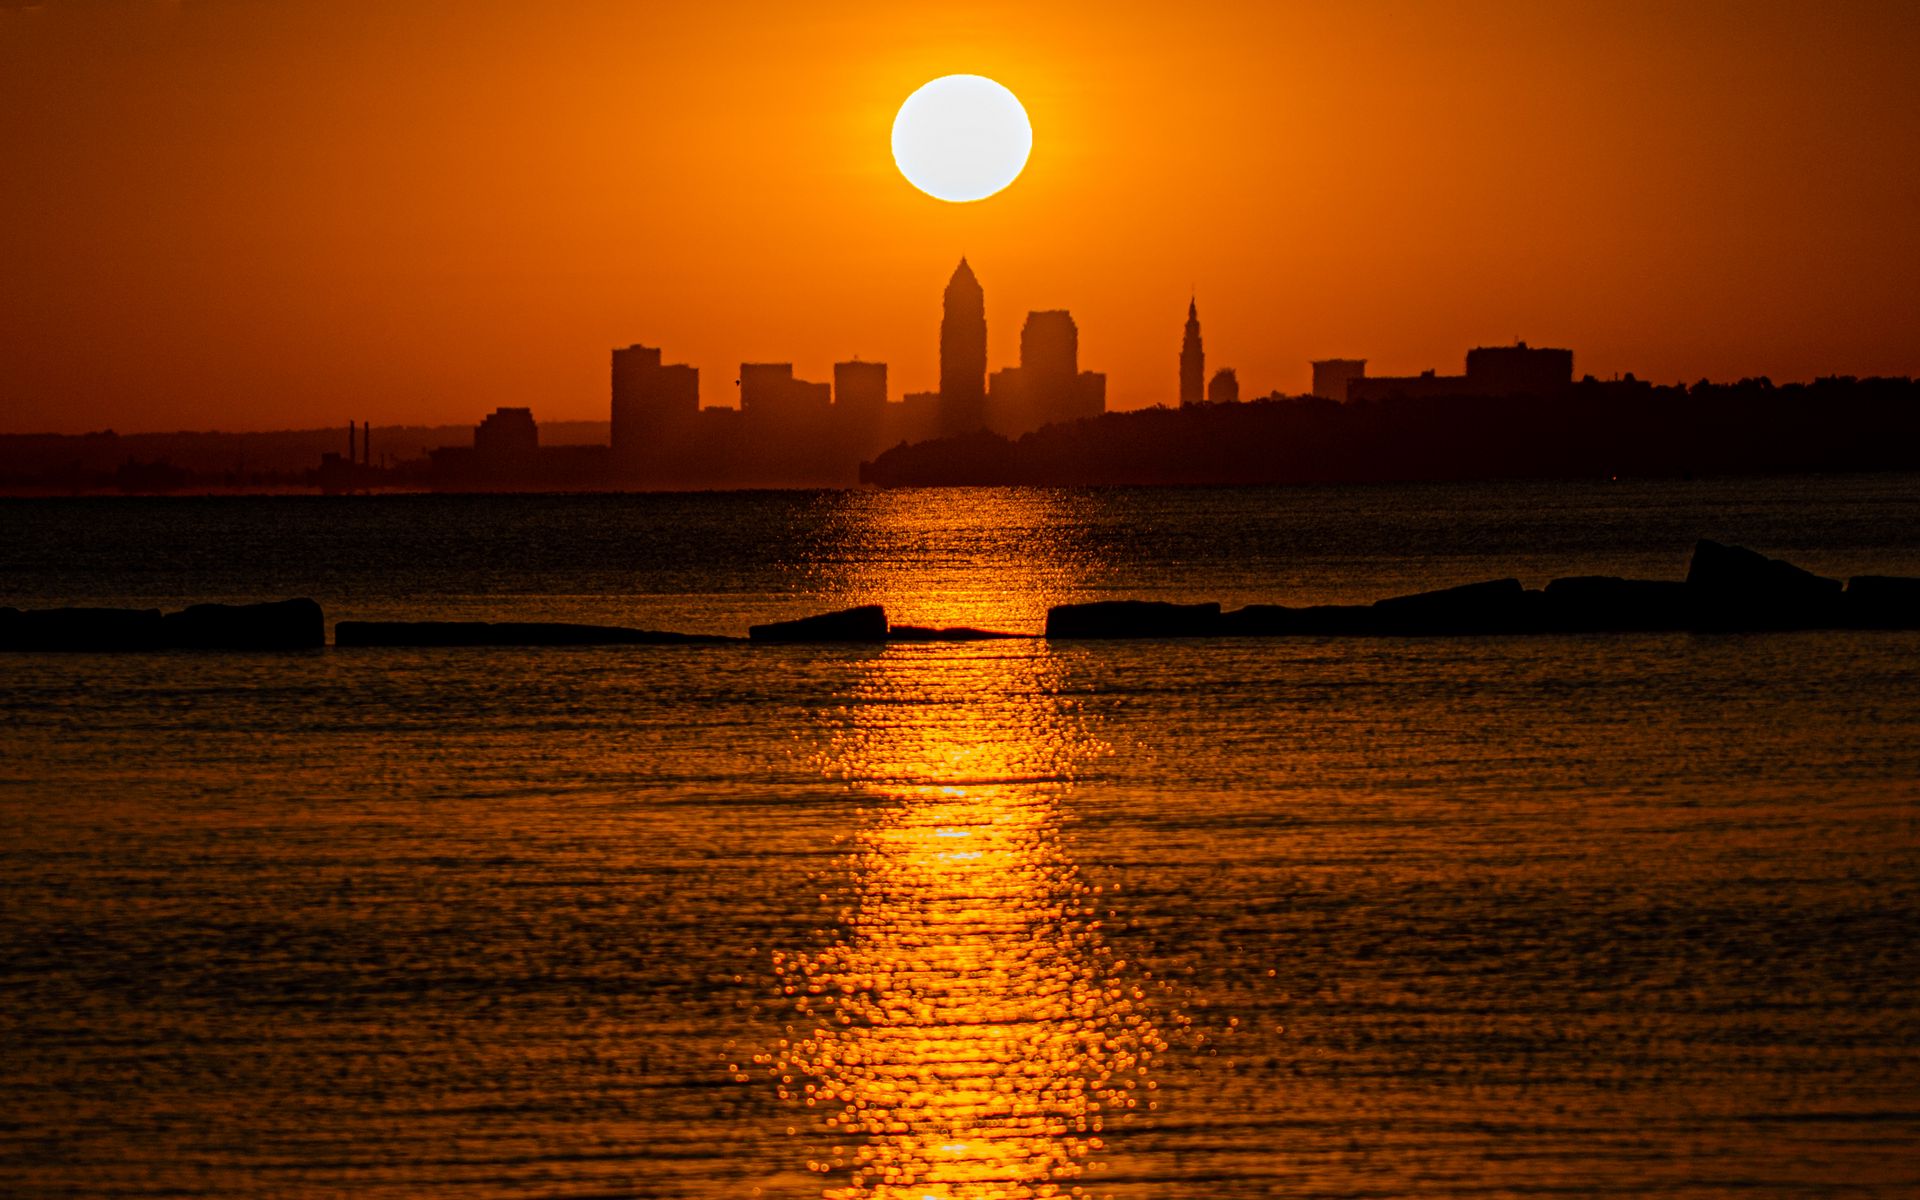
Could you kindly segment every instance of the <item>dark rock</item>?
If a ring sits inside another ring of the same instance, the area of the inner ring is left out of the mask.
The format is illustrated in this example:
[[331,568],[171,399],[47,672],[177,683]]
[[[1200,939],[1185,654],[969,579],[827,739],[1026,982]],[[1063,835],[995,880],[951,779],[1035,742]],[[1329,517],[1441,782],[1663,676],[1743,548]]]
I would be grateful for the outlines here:
[[968,627],[949,627],[945,628],[895,625],[889,628],[886,640],[906,642],[960,642],[1030,637],[1031,635],[977,629]]
[[1268,637],[1281,636],[1358,636],[1376,632],[1378,622],[1372,605],[1325,605],[1297,607],[1257,604],[1222,614],[1217,631],[1224,636]]
[[1305,610],[1284,605],[1254,604],[1221,614],[1218,624],[1218,630],[1222,636],[1286,636],[1301,633],[1301,615]]
[[0,647],[23,651],[115,651],[155,649],[162,645],[161,615],[158,609],[78,608],[23,611],[0,625]]
[[1527,599],[1525,590],[1517,579],[1501,579],[1380,600],[1372,606],[1379,632],[1394,634],[1520,633],[1533,631],[1537,626],[1537,610]]
[[1773,559],[1745,547],[1731,546],[1702,538],[1697,542],[1686,580],[1687,585],[1706,591],[1728,593],[1765,593],[1787,597],[1820,600],[1840,593],[1843,585],[1837,580],[1818,576],[1783,560]]
[[1544,589],[1543,626],[1557,632],[1686,630],[1693,626],[1696,591],[1677,581],[1640,580],[1606,576],[1585,576],[1554,579]]
[[336,646],[433,647],[518,647],[708,643],[739,640],[711,635],[698,635],[589,624],[517,622],[367,622],[341,621],[335,627]]
[[812,642],[880,642],[887,639],[888,629],[884,608],[878,605],[866,605],[842,611],[787,621],[752,626],[749,631],[750,640],[757,642],[799,643]]
[[1298,633],[1314,636],[1363,636],[1380,632],[1380,625],[1377,611],[1373,605],[1318,605],[1295,609]]
[[1695,592],[1696,627],[1715,629],[1831,627],[1842,623],[1840,581],[1818,576],[1789,563],[1767,557],[1749,549],[1702,539],[1696,545],[1685,584]]
[[1861,627],[1909,629],[1920,628],[1920,578],[1881,576],[1855,576],[1848,581],[1844,595],[1844,606],[1848,624]]
[[166,646],[205,649],[295,649],[319,647],[325,645],[325,621],[320,605],[311,599],[302,598],[248,605],[200,604],[162,617],[162,634]]
[[488,644],[505,646],[652,645],[707,644],[740,641],[737,637],[694,634],[627,627],[574,623],[540,622],[493,622],[489,630],[492,639]]
[[1045,634],[1047,638],[1165,638],[1218,635],[1221,631],[1221,612],[1219,603],[1182,604],[1154,601],[1120,600],[1053,606],[1048,612]]

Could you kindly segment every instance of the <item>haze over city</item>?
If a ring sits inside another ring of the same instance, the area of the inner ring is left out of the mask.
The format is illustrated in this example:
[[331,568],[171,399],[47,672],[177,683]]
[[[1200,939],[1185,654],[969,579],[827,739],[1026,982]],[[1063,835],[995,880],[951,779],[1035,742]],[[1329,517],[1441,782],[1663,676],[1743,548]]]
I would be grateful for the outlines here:
[[[1011,366],[1027,311],[1070,308],[1081,330],[1080,358],[1106,373],[1109,410],[1174,402],[1180,318],[1197,292],[1213,360],[1235,366],[1245,395],[1307,392],[1309,360],[1361,356],[1381,375],[1453,367],[1467,345],[1577,345],[1581,372],[1675,381],[1917,372],[1920,162],[1919,13],[1911,5],[1583,4],[1290,8],[977,5],[930,20],[875,3],[808,12],[778,5],[636,6],[603,1],[493,8],[445,4],[50,3],[0,6],[1,257],[0,432],[295,428],[369,416],[382,423],[469,423],[499,405],[533,405],[544,421],[605,417],[607,348],[643,340],[704,371],[707,404],[728,404],[737,363],[786,360],[814,380],[854,356],[888,362],[895,394],[937,388],[938,280],[961,254],[988,263],[989,365]],[[904,182],[885,149],[901,97],[926,79],[974,70],[1010,86],[1032,115],[1035,148],[1019,182],[988,204],[943,204]]]

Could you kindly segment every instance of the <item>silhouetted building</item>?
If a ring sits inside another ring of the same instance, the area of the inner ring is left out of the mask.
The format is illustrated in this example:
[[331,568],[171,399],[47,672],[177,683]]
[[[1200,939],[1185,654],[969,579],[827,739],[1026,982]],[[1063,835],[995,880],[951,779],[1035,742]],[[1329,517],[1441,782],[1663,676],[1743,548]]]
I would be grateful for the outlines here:
[[872,456],[889,446],[887,427],[890,407],[887,400],[887,364],[856,361],[835,363],[832,402],[833,443],[830,453],[835,461],[850,459],[857,462]]
[[1345,403],[1349,398],[1349,385],[1352,380],[1365,378],[1366,360],[1330,359],[1312,361],[1312,393],[1315,397]]
[[945,289],[940,337],[940,384],[942,429],[949,433],[968,432],[984,426],[987,360],[987,335],[983,290],[963,256]]
[[1347,398],[1351,401],[1371,401],[1395,398],[1434,399],[1470,395],[1465,375],[1439,376],[1435,370],[1429,369],[1416,376],[1405,377],[1385,376],[1356,379],[1349,382]]
[[860,415],[878,419],[887,404],[887,364],[856,361],[834,364],[833,405],[843,416]]
[[826,383],[815,383],[794,378],[792,363],[743,363],[740,368],[741,410],[750,423],[769,421],[783,424],[813,421],[824,427],[831,405],[831,386]]
[[1097,416],[1104,412],[1105,374],[1079,371],[1077,363],[1077,328],[1067,310],[1030,312],[1022,329],[1020,366],[993,372],[987,400],[987,428],[1007,436],[1015,436],[1047,425]]
[[499,407],[475,428],[473,447],[476,457],[486,460],[532,456],[538,449],[538,430],[530,409],[523,407]]
[[1071,379],[1078,373],[1077,358],[1077,326],[1067,310],[1031,311],[1023,325],[1021,337],[1020,365],[1032,378],[1053,381]]
[[889,440],[916,442],[940,436],[943,418],[942,395],[936,391],[905,393],[897,406],[889,406],[890,410],[896,407],[900,410],[896,420],[890,421]]
[[1207,393],[1207,402],[1212,403],[1237,403],[1240,398],[1240,390],[1236,371],[1231,368],[1225,368],[1216,372],[1209,383]]
[[429,451],[428,483],[437,490],[506,491],[551,491],[594,490],[610,486],[615,480],[610,447],[594,445],[540,446],[538,427],[528,407],[501,407],[485,418],[475,430],[472,446],[443,447]]
[[1180,404],[1185,405],[1204,402],[1205,368],[1200,324],[1197,314],[1197,301],[1191,299],[1180,357]]
[[[944,431],[945,402],[939,392],[915,393],[894,404],[888,401],[888,365],[857,361],[836,363],[832,384],[795,378],[791,363],[743,363],[738,374],[739,405],[699,408],[696,371],[662,364],[660,350],[636,346],[613,352],[614,439],[624,450],[608,464],[589,465],[599,478],[628,488],[777,487],[845,486],[856,482],[859,463],[896,444],[933,439]],[[494,473],[482,468],[468,448],[435,451],[433,477],[436,486],[506,487],[505,479],[529,479],[529,471]],[[976,320],[983,320],[983,308],[976,284],[973,307]],[[548,453],[542,450],[541,468],[531,474],[548,478]],[[553,486],[574,486],[557,479]]]
[[667,444],[683,440],[699,410],[698,368],[682,364],[662,365],[662,349],[636,345],[612,351],[611,386],[612,393],[610,438],[615,459],[631,465],[646,457],[657,457]]
[[1510,347],[1482,347],[1469,350],[1466,361],[1466,377],[1475,394],[1490,396],[1512,396],[1519,395],[1552,396],[1564,392],[1573,383],[1573,355],[1570,349],[1532,348],[1521,341]]
[[1348,399],[1361,400],[1534,396],[1544,398],[1560,396],[1572,386],[1573,359],[1571,350],[1528,347],[1523,341],[1511,347],[1480,347],[1468,351],[1466,374],[1458,376],[1440,376],[1432,369],[1414,377],[1355,378],[1348,384]]

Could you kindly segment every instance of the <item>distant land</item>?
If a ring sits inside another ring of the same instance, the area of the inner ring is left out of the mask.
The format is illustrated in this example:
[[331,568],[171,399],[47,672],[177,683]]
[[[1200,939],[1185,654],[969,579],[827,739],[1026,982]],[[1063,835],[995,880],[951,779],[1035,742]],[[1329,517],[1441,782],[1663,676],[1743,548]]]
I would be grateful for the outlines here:
[[1763,378],[1728,385],[1656,386],[1630,378],[1618,381],[1581,381],[1553,396],[1397,395],[1343,403],[1315,396],[1111,413],[1010,438],[983,431],[893,448],[862,467],[862,481],[880,486],[1033,485],[1055,486],[1324,484],[1534,478],[1683,477],[1717,475],[1920,470],[1920,385],[1907,378],[1871,379],[1840,377],[1777,386]]
[[711,478],[688,464],[655,480],[622,473],[607,453],[608,422],[552,422],[539,425],[539,456],[505,458],[490,467],[484,455],[446,449],[475,439],[472,426],[376,427],[359,435],[349,459],[347,427],[265,433],[186,432],[141,434],[0,435],[0,491],[16,495],[43,494],[306,491],[632,491],[746,487],[943,486],[1270,485],[1468,480],[1920,471],[1920,384],[1908,378],[1858,379],[1843,376],[1777,386],[1766,379],[1663,387],[1636,380],[1582,380],[1549,397],[1400,394],[1343,402],[1308,395],[1134,410],[1051,424],[1015,437],[984,430],[897,444],[850,469],[853,460],[789,461],[779,469],[710,453]]
[[[327,453],[344,454],[348,448],[348,429],[344,423],[336,427],[266,432],[187,431],[119,434],[110,430],[84,434],[0,434],[0,490],[16,494],[66,494],[108,492],[188,492],[314,490],[316,466]],[[472,426],[376,426],[371,429],[371,460],[395,473],[397,488],[406,463],[425,469],[431,449],[472,440]],[[605,421],[554,421],[541,425],[546,442],[557,445],[605,443],[610,425]],[[412,486],[425,489],[429,483],[421,475]]]

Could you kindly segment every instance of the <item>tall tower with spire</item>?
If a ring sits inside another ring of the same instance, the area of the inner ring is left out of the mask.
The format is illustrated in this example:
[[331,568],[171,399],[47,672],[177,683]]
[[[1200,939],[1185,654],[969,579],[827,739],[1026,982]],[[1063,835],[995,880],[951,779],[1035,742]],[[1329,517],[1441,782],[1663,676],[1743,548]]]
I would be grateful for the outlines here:
[[1197,314],[1197,300],[1191,298],[1180,358],[1180,403],[1182,407],[1205,402],[1205,369],[1200,324]]
[[944,433],[965,433],[985,427],[986,407],[987,334],[983,289],[963,256],[945,289],[940,338],[940,411]]

